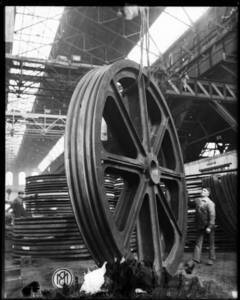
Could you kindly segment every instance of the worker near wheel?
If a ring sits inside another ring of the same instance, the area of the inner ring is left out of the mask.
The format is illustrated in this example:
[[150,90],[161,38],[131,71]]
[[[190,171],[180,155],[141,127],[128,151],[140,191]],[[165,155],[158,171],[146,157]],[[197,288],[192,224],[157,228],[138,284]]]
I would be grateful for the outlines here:
[[24,193],[23,191],[19,191],[18,194],[18,196],[14,199],[10,205],[11,206],[7,209],[7,213],[11,208],[12,210],[13,216],[14,218],[25,217],[27,214],[24,208],[23,203]]
[[208,235],[209,239],[209,259],[207,263],[208,265],[212,265],[214,260],[216,259],[215,252],[215,231],[214,233],[215,225],[215,219],[216,215],[214,202],[209,198],[210,192],[209,188],[203,188],[201,193],[201,197],[196,199],[196,219],[197,233],[197,237],[193,255],[193,261],[197,263],[201,263],[201,257],[203,242],[205,235]]

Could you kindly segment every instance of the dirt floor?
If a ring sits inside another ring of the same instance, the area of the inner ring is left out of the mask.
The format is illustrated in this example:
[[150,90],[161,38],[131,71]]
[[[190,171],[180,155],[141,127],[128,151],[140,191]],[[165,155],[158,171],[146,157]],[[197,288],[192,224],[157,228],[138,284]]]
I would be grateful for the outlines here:
[[[216,253],[216,260],[212,266],[207,265],[206,263],[208,259],[208,254],[203,252],[201,264],[197,264],[193,271],[193,274],[197,275],[203,280],[213,280],[217,282],[222,286],[228,291],[237,291],[237,257],[236,253]],[[184,253],[184,261],[188,261],[192,257],[192,253]]]
[[[48,290],[53,289],[52,280],[52,275],[57,268],[66,268],[71,270],[74,276],[78,277],[80,283],[82,282],[83,276],[88,269],[93,270],[96,266],[93,260],[67,260],[69,261],[46,259],[33,259],[30,265],[21,266],[22,288],[33,281],[38,281],[40,284],[41,290]],[[193,271],[193,274],[199,276],[201,280],[213,280],[220,284],[224,289],[227,292],[237,291],[237,258],[235,253],[217,253],[217,259],[213,266],[206,265],[207,258],[207,253],[203,253],[202,259],[202,263],[197,265]],[[15,298],[22,297],[20,288],[15,291],[9,291],[6,298]],[[10,255],[5,256],[5,268],[16,265]],[[183,269],[183,264],[191,258],[191,253],[186,253],[184,256],[183,263],[179,265],[179,270]]]

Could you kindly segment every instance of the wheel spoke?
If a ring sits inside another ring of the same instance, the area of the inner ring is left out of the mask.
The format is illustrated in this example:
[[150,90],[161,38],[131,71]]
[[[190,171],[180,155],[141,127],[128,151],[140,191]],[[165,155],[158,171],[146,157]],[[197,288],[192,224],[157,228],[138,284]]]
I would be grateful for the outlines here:
[[[164,110],[166,115],[166,111],[162,105],[161,107],[159,100],[159,95],[160,97],[160,98],[164,98],[161,92],[162,91],[160,91],[156,92],[156,91],[152,84],[151,83],[148,87],[148,91],[150,92],[151,96],[153,99],[155,103],[158,107],[159,111],[161,111],[162,114]],[[160,92],[160,94],[158,93]]]
[[159,184],[155,190],[158,195],[160,200],[159,203],[164,213],[167,217],[170,222],[172,227],[173,227],[174,231],[178,233],[179,236],[182,236],[182,232],[172,211],[171,207],[170,207],[168,202]]
[[163,244],[162,246],[162,243],[161,234],[159,226],[159,221],[157,211],[156,195],[154,189],[154,187],[152,186],[149,193],[150,201],[150,214],[152,229],[153,244],[154,250],[154,265],[155,269],[158,273],[162,268]]
[[163,179],[174,180],[181,180],[184,176],[184,174],[180,172],[175,171],[171,169],[165,167],[159,166],[159,170],[161,174],[161,178]]
[[163,139],[168,126],[168,124],[169,118],[167,118],[165,117],[156,131],[153,135],[152,139],[153,149],[153,153],[154,151],[155,155],[158,155],[159,151],[160,151]]
[[130,135],[135,146],[138,151],[138,153],[141,153],[142,155],[146,155],[146,152],[141,142],[134,126],[130,118],[124,103],[123,100],[122,96],[119,91],[117,86],[114,80],[111,81],[111,82],[113,89],[115,95],[114,100],[121,115],[127,129]]
[[140,104],[141,120],[143,132],[143,145],[144,145],[146,150],[149,151],[150,151],[150,132],[148,116],[148,110],[147,105],[146,92],[145,85],[144,76],[141,76],[140,82],[139,82],[138,86],[139,102]]
[[112,168],[116,170],[122,170],[128,172],[135,172],[133,173],[139,172],[143,173],[144,167],[143,162],[140,161],[140,159],[133,159],[128,157],[115,154],[102,150],[101,161],[101,162],[105,168]]
[[[134,196],[130,210],[129,210],[125,225],[124,232],[124,246],[127,246],[128,243],[133,230],[136,224],[136,221],[144,198],[146,194],[147,188],[147,183],[144,179],[142,180],[141,180]],[[117,206],[116,217],[121,217],[121,203],[119,203],[119,209]]]

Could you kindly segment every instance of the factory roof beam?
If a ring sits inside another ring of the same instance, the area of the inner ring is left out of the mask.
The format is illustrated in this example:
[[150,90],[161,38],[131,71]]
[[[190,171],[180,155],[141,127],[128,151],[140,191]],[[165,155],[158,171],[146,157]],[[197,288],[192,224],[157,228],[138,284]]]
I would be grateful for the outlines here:
[[61,61],[53,58],[51,59],[32,58],[21,56],[21,57],[16,55],[6,54],[5,57],[6,61],[6,65],[10,64],[11,67],[17,66],[22,62],[24,62],[23,67],[27,69],[29,68],[32,70],[42,70],[42,68],[47,69],[49,68],[47,67],[52,67],[56,68],[60,73],[62,68],[65,71],[66,64],[68,68],[68,69],[77,70],[82,69],[87,70],[98,66],[96,65],[88,64],[80,62],[75,63],[70,61],[66,62]]
[[[5,117],[7,123],[6,130],[6,134],[11,136],[16,135],[37,135],[61,137],[64,133],[65,126],[66,120],[66,116],[60,115],[43,114],[29,113],[6,112]],[[26,125],[26,129],[22,130],[16,126],[20,123]]]
[[[169,76],[174,76],[177,74],[175,73],[182,74],[187,71],[190,77],[195,77],[203,76],[208,70],[222,61],[227,61],[229,56],[231,58],[232,53],[236,52],[236,42],[237,35],[236,31],[237,23],[237,11],[234,10],[230,17],[226,20],[222,18],[222,24],[213,20],[215,11],[213,8],[209,11],[207,19],[199,25],[197,22],[195,25],[196,33],[191,33],[189,30],[166,51],[163,56],[163,59],[167,66],[167,71]],[[152,65],[152,71],[157,71],[160,67],[159,60]],[[222,8],[218,8],[218,13],[221,18]],[[223,28],[219,29],[220,24]]]
[[[66,92],[66,86],[73,89],[79,79],[79,76],[96,66],[78,63],[78,65],[70,63],[68,64],[62,64],[59,62],[48,60],[31,60],[23,58],[20,59],[12,56],[7,56],[7,64],[12,65],[15,61],[21,61],[22,63],[21,68],[31,70],[39,70],[44,71],[44,76],[29,75],[21,74],[8,73],[7,78],[16,80],[20,80],[20,78],[25,81],[38,82],[44,82],[48,84],[51,82],[55,84],[57,79],[60,86],[42,87],[41,89],[52,91]],[[192,78],[185,80],[165,80],[165,85],[164,91],[167,98],[181,98],[177,96],[187,97],[189,99],[203,101],[215,100],[220,102],[233,103],[237,101],[236,94],[236,85],[208,80],[199,80]],[[41,67],[37,65],[27,65],[27,63],[33,62],[40,65]],[[162,85],[159,80],[159,84],[162,90]],[[73,90],[69,90],[71,94]],[[19,67],[17,64],[15,68]]]
[[236,103],[237,99],[236,94],[236,86],[231,84],[227,84],[219,82],[215,82],[208,80],[199,80],[190,78],[185,82],[180,81],[176,85],[170,80],[167,81],[167,88],[165,92],[167,98],[181,96],[187,99],[197,100],[202,101],[207,101],[213,100],[221,102]]

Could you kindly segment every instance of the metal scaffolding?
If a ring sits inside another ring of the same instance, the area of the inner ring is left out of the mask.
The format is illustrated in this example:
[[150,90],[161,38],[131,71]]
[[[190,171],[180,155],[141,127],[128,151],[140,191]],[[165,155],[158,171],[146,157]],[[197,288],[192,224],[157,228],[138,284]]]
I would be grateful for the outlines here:
[[[63,135],[65,127],[66,120],[66,116],[60,115],[42,114],[30,113],[26,113],[6,112],[5,117],[7,126],[6,127],[6,136],[22,135],[26,134],[27,136],[31,136],[40,135],[48,137],[59,137]],[[25,125],[24,131],[20,125]]]

